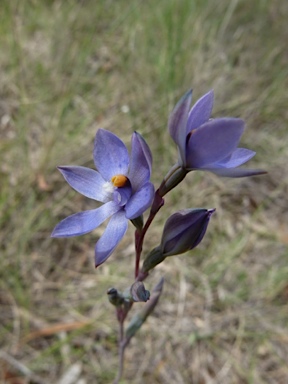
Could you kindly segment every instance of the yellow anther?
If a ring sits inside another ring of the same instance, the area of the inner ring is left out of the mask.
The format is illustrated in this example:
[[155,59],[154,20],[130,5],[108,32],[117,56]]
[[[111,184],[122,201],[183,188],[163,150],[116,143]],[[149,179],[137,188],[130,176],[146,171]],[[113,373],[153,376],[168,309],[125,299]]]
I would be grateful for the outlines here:
[[126,183],[128,179],[127,177],[121,174],[117,175],[116,175],[111,178],[111,180],[114,186],[117,187],[121,187],[125,186]]

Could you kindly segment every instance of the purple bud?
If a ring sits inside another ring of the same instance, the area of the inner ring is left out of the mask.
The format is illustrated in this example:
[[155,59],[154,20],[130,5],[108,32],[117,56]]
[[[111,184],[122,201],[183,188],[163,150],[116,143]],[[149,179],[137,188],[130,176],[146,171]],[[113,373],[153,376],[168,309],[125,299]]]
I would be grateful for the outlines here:
[[170,216],[166,222],[164,228],[160,247],[164,257],[180,254],[192,249],[196,247],[200,243],[204,236],[211,216],[214,213],[215,209],[185,209],[187,210],[182,210]]

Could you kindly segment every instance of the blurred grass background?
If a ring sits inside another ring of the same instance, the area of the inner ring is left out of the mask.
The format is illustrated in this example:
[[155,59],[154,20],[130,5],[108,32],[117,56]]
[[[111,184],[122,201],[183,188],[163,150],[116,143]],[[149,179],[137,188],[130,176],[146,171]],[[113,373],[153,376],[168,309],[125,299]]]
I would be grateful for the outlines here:
[[[248,126],[242,141],[243,146],[258,151],[250,166],[268,169],[269,175],[237,180],[220,179],[209,174],[190,174],[179,188],[167,196],[165,207],[147,236],[146,251],[158,244],[163,223],[171,212],[188,207],[216,207],[217,213],[212,218],[207,235],[200,246],[192,253],[168,259],[147,279],[148,290],[161,276],[165,276],[165,291],[157,308],[127,350],[123,383],[263,384],[284,384],[288,382],[288,267],[287,263],[288,249],[287,93],[288,81],[288,2],[284,0],[219,0],[93,0],[2,0],[0,16],[0,211],[1,239],[0,276],[0,377],[3,383],[104,383],[111,383],[118,367],[116,344],[117,327],[113,308],[107,303],[106,290],[112,286],[122,289],[130,285],[133,277],[133,228],[127,235],[111,258],[96,271],[93,266],[94,243],[104,228],[79,238],[51,239],[49,234],[59,220],[78,211],[95,207],[94,203],[74,192],[55,169],[57,165],[75,164],[93,167],[92,154],[94,136],[99,127],[111,130],[129,144],[131,134],[135,129],[146,139],[154,155],[153,180],[157,186],[176,158],[176,150],[167,133],[167,119],[175,103],[190,88],[194,88],[194,101],[212,87],[215,92],[214,117],[231,116],[244,118]],[[73,380],[60,381],[72,367]]]

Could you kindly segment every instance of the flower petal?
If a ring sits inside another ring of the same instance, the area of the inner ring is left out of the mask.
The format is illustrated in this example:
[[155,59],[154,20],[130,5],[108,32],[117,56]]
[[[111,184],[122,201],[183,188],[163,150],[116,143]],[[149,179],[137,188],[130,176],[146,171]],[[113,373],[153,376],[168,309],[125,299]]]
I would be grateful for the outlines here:
[[169,120],[168,125],[169,132],[172,138],[175,142],[177,144],[181,159],[183,164],[185,164],[186,150],[186,128],[189,110],[192,98],[192,90],[189,90],[180,100],[176,105],[170,116]]
[[133,190],[136,191],[142,187],[145,183],[149,181],[151,172],[152,164],[152,155],[150,149],[142,136],[136,132],[134,132],[131,142],[131,159],[129,171],[129,179],[132,185]]
[[103,129],[99,129],[96,134],[94,145],[94,149],[93,154],[94,158],[94,162],[97,169],[106,181],[110,181],[113,176],[119,174],[127,175],[129,164],[129,154],[127,149],[124,143],[117,136],[112,133],[108,131]]
[[186,135],[193,129],[200,127],[200,126],[208,121],[211,115],[213,107],[214,101],[214,94],[213,90],[211,90],[199,99],[194,105],[190,111],[189,114],[188,118]]
[[122,210],[112,216],[103,234],[100,238],[96,244],[95,249],[95,266],[97,267],[105,261],[112,253],[118,244],[125,234],[127,230],[128,226],[128,222],[125,216],[125,212]]
[[154,195],[154,187],[152,183],[148,182],[138,191],[133,195],[132,196],[126,205],[125,210],[127,219],[133,219],[140,216],[152,203]]
[[209,171],[219,176],[226,177],[234,178],[238,178],[252,176],[267,174],[267,171],[259,169],[255,169],[235,168],[207,168],[203,169],[200,170],[204,170]]
[[114,202],[118,204],[120,207],[124,206],[130,198],[130,197],[132,193],[130,182],[128,186],[127,186],[115,189],[113,194]]
[[187,145],[187,168],[195,169],[200,168],[205,168],[205,166],[221,161],[231,154],[236,148],[239,141],[244,130],[244,121],[237,118],[219,118],[207,122],[197,129],[193,131]]
[[113,202],[109,202],[96,209],[80,212],[72,215],[66,218],[56,225],[50,237],[69,237],[81,235],[92,231],[101,224],[108,218],[119,210],[119,206],[118,206]]
[[256,153],[256,152],[243,148],[237,148],[236,150],[232,152],[232,154],[225,159],[213,165],[216,167],[231,168],[239,166],[245,163],[251,159]]
[[108,201],[108,197],[107,194],[103,188],[105,181],[100,174],[96,171],[85,167],[77,166],[63,166],[57,167],[71,187],[75,189],[76,191],[89,198],[102,202]]

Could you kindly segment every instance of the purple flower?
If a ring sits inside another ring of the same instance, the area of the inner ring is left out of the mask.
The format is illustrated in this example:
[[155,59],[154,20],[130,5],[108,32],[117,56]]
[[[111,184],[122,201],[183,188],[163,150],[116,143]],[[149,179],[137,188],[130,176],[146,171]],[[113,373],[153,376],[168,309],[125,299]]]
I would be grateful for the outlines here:
[[236,168],[245,163],[255,155],[255,152],[244,148],[237,148],[240,139],[244,131],[245,122],[238,118],[231,118],[227,117],[223,118],[210,119],[214,100],[214,92],[210,91],[199,99],[190,110],[190,106],[192,97],[192,91],[189,91],[183,96],[174,109],[170,117],[169,124],[169,131],[172,138],[178,146],[179,154],[178,165],[187,171],[196,170],[196,169],[210,171],[220,176],[233,177],[240,177],[256,175],[265,173],[264,171],[255,169],[242,169]]
[[96,267],[103,263],[109,257],[125,234],[128,226],[128,221],[139,217],[151,205],[154,194],[154,187],[150,181],[152,158],[150,150],[144,139],[138,133],[134,132],[131,141],[131,157],[123,142],[114,134],[101,128],[96,134],[93,154],[95,166],[98,171],[80,166],[62,166],[58,168],[70,186],[83,195],[87,197],[103,203],[100,208],[77,213],[68,217],[59,223],[54,229],[51,237],[68,237],[81,235],[90,232],[102,224],[106,219],[111,218],[103,234],[95,245],[95,263]]

